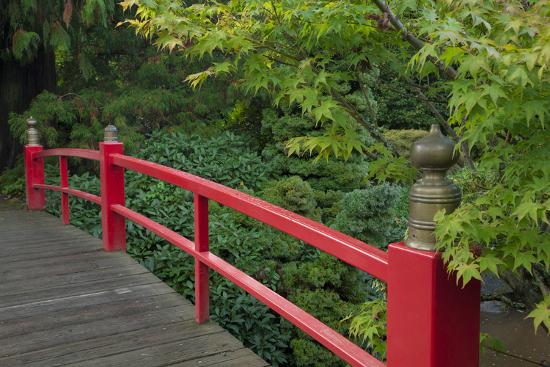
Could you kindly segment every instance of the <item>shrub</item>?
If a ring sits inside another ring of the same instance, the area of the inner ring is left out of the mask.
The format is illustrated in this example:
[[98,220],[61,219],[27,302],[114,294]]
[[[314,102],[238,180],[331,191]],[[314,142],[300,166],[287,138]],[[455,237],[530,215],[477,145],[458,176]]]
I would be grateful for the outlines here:
[[371,186],[367,189],[357,190],[346,194],[341,201],[341,211],[336,217],[333,223],[334,227],[354,237],[377,246],[384,247],[390,242],[398,240],[402,238],[406,227],[406,215],[403,213],[398,213],[399,204],[403,202],[404,191],[401,187],[385,183],[379,185]]

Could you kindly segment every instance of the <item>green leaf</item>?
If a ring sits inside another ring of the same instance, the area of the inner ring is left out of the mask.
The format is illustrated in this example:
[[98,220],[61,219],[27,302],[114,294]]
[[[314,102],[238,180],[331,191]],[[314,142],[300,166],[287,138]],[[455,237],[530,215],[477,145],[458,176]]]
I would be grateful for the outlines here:
[[315,115],[315,120],[318,122],[322,120],[323,119],[332,120],[333,116],[331,110],[338,107],[338,105],[334,100],[330,99],[321,102],[321,104],[317,107],[313,109],[314,117]]
[[70,50],[71,39],[69,35],[60,22],[57,21],[52,24],[51,28],[51,32],[49,36],[49,42],[52,48],[66,52]]
[[445,49],[445,51],[441,54],[440,58],[447,66],[451,65],[459,60],[465,53],[463,49],[459,47],[449,47]]
[[534,310],[529,313],[527,317],[533,319],[534,328],[536,333],[540,325],[543,324],[549,332],[548,333],[550,336],[550,295],[546,295],[543,301],[537,304]]
[[523,201],[518,205],[516,209],[512,214],[513,215],[517,217],[518,221],[520,221],[526,217],[532,218],[531,219],[535,222],[537,222],[537,212],[539,207],[537,204],[530,200],[527,200]]
[[515,270],[521,267],[525,268],[529,273],[531,273],[532,265],[537,262],[537,259],[533,255],[532,253],[524,252],[517,252],[514,257],[514,261],[513,270]]
[[212,70],[207,70],[189,75],[184,79],[189,82],[193,88],[200,87],[208,77],[212,74]]
[[481,256],[478,260],[479,264],[479,272],[483,272],[487,270],[496,275],[498,275],[498,266],[500,265],[504,265],[504,262],[493,255],[483,255],[485,256]]
[[475,279],[482,280],[479,265],[474,263],[468,264],[460,264],[457,268],[457,283],[461,279],[463,288],[471,279]]
[[33,32],[27,32],[20,29],[14,33],[13,37],[12,48],[13,55],[16,59],[24,64],[29,62],[33,60],[39,47],[40,37],[37,33]]
[[485,87],[484,92],[489,95],[494,105],[498,105],[497,104],[499,98],[509,99],[508,98],[506,94],[502,88],[496,83],[491,83]]

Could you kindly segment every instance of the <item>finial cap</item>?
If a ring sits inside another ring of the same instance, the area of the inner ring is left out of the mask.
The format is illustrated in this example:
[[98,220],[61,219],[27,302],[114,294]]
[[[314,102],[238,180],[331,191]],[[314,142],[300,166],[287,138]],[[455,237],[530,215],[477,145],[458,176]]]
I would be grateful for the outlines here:
[[447,137],[443,135],[438,124],[433,124],[428,134],[417,141],[412,145],[410,158],[414,166],[421,169],[426,169],[445,170],[455,165],[459,155],[455,154],[453,141]]
[[114,125],[110,124],[104,129],[104,141],[107,142],[114,142],[118,141],[118,131],[116,127]]
[[37,129],[35,127],[37,124],[37,120],[30,116],[27,120],[27,127],[28,125],[27,134],[27,144],[30,145],[39,145],[39,133]]
[[422,177],[412,187],[409,194],[409,225],[408,236],[405,242],[409,247],[422,250],[434,251],[436,246],[434,215],[440,210],[444,209],[446,213],[450,213],[458,207],[461,197],[460,190],[446,178],[447,171],[456,161],[458,157],[455,153],[453,142],[442,134],[438,125],[432,125],[429,134],[414,143],[411,150],[411,158],[413,165],[421,169]]

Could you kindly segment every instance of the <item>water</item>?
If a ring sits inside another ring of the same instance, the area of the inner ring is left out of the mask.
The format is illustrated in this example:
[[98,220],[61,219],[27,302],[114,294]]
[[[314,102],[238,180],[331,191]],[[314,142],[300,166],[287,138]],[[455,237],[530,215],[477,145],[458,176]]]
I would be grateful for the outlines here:
[[506,347],[506,352],[508,355],[487,351],[481,356],[481,367],[535,367],[539,366],[550,367],[550,336],[546,335],[546,330],[540,328],[535,336],[532,319],[525,319],[527,314],[514,311],[509,311],[504,313],[486,312],[482,312],[481,317],[481,330],[492,335],[502,341]]

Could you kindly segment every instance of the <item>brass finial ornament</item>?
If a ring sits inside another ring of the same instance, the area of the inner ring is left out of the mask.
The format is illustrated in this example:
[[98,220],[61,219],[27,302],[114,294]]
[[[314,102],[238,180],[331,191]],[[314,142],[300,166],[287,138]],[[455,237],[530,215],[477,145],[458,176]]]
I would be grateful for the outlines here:
[[446,178],[446,172],[456,163],[458,156],[454,150],[454,143],[447,137],[443,135],[438,124],[433,124],[428,135],[414,143],[411,149],[411,160],[413,165],[421,170],[424,175],[413,186],[409,195],[409,221],[408,236],[405,242],[407,246],[422,250],[435,250],[436,241],[434,232],[435,228],[434,216],[439,210],[445,209],[448,214],[458,207],[461,197],[460,190]]
[[116,127],[114,125],[110,124],[104,129],[104,141],[107,142],[117,142],[118,140],[118,131]]
[[40,145],[39,138],[39,133],[37,129],[34,127],[37,125],[37,121],[31,115],[27,120],[27,127],[28,125],[27,134],[27,145],[33,145],[35,146]]

